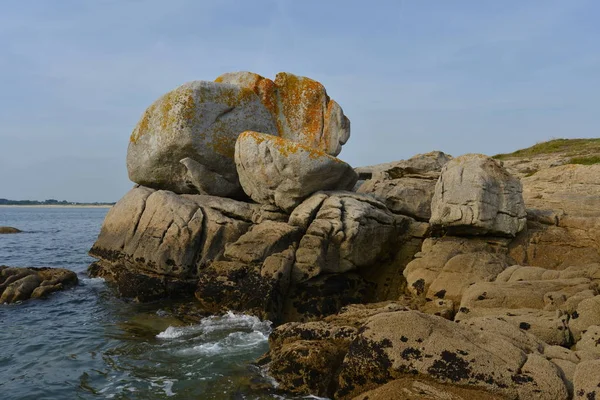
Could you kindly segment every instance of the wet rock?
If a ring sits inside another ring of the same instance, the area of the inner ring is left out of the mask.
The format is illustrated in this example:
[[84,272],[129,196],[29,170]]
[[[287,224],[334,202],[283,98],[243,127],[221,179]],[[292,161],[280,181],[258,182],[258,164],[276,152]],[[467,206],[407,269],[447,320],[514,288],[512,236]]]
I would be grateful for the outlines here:
[[21,233],[22,231],[16,228],[7,226],[0,226],[0,234],[10,234]]
[[440,178],[437,183],[431,205],[432,213],[430,221],[432,225],[441,227],[452,234],[479,235],[497,235],[514,236],[526,227],[526,212],[522,194],[522,189],[520,181],[505,170],[499,162],[483,155],[468,154],[451,160],[443,167]]
[[29,299],[40,298],[44,297],[54,292],[62,290],[77,284],[78,279],[75,273],[69,270],[57,268],[17,268],[5,266],[0,266],[0,304],[7,303],[12,303]]
[[348,164],[322,151],[283,138],[250,131],[246,131],[239,136],[235,146],[235,159],[240,182],[246,194],[259,203],[276,205],[289,213],[305,199],[317,191],[326,190],[348,190],[353,187],[357,179],[356,173]]

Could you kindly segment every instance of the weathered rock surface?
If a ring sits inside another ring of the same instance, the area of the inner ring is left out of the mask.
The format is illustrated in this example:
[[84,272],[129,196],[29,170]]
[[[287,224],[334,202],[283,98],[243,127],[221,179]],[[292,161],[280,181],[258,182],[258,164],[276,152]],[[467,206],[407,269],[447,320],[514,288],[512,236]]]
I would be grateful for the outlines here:
[[400,234],[407,229],[407,221],[394,215],[380,202],[368,196],[347,192],[327,192],[315,194],[295,209],[289,219],[289,224],[303,228],[307,231],[300,241],[291,278],[296,282],[304,281],[323,273],[340,273],[377,266],[377,262],[389,256],[395,246],[399,244],[398,239]]
[[100,260],[89,271],[95,276],[101,276],[116,283],[121,296],[132,297],[142,301],[167,296],[193,292],[198,279],[198,272],[214,261],[222,259],[225,245],[234,242],[255,224],[267,219],[282,220],[288,217],[273,208],[205,195],[180,195],[167,191],[156,191],[142,186],[131,190],[108,212],[98,239],[90,251],[90,255]]
[[241,194],[234,162],[234,145],[239,134],[246,130],[254,130],[271,134],[277,134],[277,129],[271,115],[253,91],[234,85],[202,81],[194,81],[185,84],[162,96],[147,109],[132,133],[127,156],[127,166],[130,179],[139,184],[157,189],[165,189],[180,193],[196,193],[225,196],[235,196]]
[[571,267],[562,271],[548,270],[537,267],[512,266],[497,276],[494,282],[479,283],[472,285],[464,292],[458,313],[455,318],[458,321],[484,316],[500,318],[534,334],[547,343],[568,346],[575,343],[589,326],[600,324],[600,316],[597,302],[599,267],[596,263],[588,266]]
[[361,181],[356,192],[370,194],[377,199],[385,203],[390,210],[395,213],[407,215],[423,221],[429,221],[431,214],[431,204],[436,184],[442,168],[452,157],[441,152],[437,151],[424,154],[420,154],[406,160],[355,169]]
[[520,181],[508,173],[498,161],[482,155],[468,154],[451,160],[443,167],[440,178],[437,183],[431,205],[432,213],[430,224],[444,228],[451,234],[474,234],[514,236],[526,227],[526,214]]
[[[270,352],[259,361],[280,384],[280,388],[299,394],[312,394],[340,399],[363,399],[366,394],[385,392],[390,389],[380,385],[399,380],[405,380],[398,388],[415,388],[410,382],[425,382],[432,392],[420,395],[441,396],[430,398],[452,399],[454,395],[473,393],[485,398],[511,398],[568,399],[570,381],[563,376],[562,369],[549,359],[575,363],[580,359],[567,349],[562,352],[549,348],[547,355],[545,345],[533,336],[501,320],[473,322],[471,326],[453,323],[444,319],[409,310],[398,304],[388,303],[375,305],[348,307],[345,312],[314,322],[284,324],[275,329],[270,338]],[[388,397],[393,398],[410,398],[412,391],[408,390],[405,397]],[[452,385],[460,385],[460,390]]]
[[103,277],[115,284],[121,296],[147,301],[159,298],[194,294],[206,312],[220,313],[230,310],[243,311],[276,321],[310,320],[334,313],[347,304],[367,301],[377,290],[377,264],[392,259],[396,247],[403,241],[412,219],[392,214],[384,205],[371,197],[350,192],[321,192],[309,198],[289,216],[274,207],[203,195],[178,195],[172,192],[136,187],[125,196],[108,212],[99,237],[89,254],[100,260],[90,267],[90,275]]
[[530,176],[522,178],[524,199],[528,209],[528,230],[520,234],[512,245],[511,254],[518,263],[553,269],[562,269],[569,266],[600,262],[599,242],[600,232],[600,165],[576,165],[570,164],[541,170]]
[[573,378],[574,394],[574,398],[577,399],[594,400],[600,396],[600,360],[588,360],[590,361],[585,361],[578,364]]
[[347,164],[336,158],[313,148],[282,138],[251,131],[246,131],[239,136],[235,145],[235,159],[240,182],[246,194],[259,203],[276,205],[289,213],[305,199],[315,192],[323,190],[350,190],[356,182],[357,176],[353,169]]
[[46,296],[51,293],[76,285],[78,281],[77,275],[73,272],[69,270],[57,268],[17,268],[5,266],[0,266],[0,304],[7,303],[12,303],[29,299],[41,298]]
[[422,377],[411,377],[397,379],[379,387],[356,396],[353,400],[504,400],[505,396],[496,395],[484,390],[469,388],[448,384],[444,384]]
[[475,283],[493,281],[511,262],[508,252],[508,239],[491,239],[452,237],[448,236],[441,238],[429,238],[424,241],[421,251],[406,267],[403,273],[406,278],[408,290],[415,295],[424,296],[429,299],[444,299],[453,301],[457,307],[460,303],[464,291]]
[[22,231],[16,228],[7,226],[0,226],[0,234],[10,234],[21,233]]
[[277,126],[279,136],[308,147],[313,148],[334,156],[338,155],[350,136],[350,121],[344,114],[338,103],[329,98],[323,85],[311,79],[284,72],[278,73],[274,81],[251,72],[235,72],[221,75],[217,78],[216,82],[233,84],[254,91],[271,114]]

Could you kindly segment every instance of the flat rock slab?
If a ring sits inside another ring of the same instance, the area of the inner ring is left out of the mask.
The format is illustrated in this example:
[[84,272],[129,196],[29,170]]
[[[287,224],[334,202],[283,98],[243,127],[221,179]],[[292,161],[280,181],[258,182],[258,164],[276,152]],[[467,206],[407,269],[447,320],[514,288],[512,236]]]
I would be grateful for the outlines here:
[[8,234],[21,233],[22,231],[16,228],[7,226],[0,226],[0,234]]
[[0,266],[0,304],[8,303],[12,303],[29,299],[44,297],[53,292],[58,291],[77,284],[78,280],[77,275],[72,271],[64,269],[54,268],[17,268],[5,266]]
[[258,203],[275,205],[289,213],[305,199],[315,192],[325,190],[350,190],[354,185],[358,178],[354,170],[346,163],[322,151],[279,137],[247,130],[238,137],[235,147],[235,160],[240,182],[246,194]]

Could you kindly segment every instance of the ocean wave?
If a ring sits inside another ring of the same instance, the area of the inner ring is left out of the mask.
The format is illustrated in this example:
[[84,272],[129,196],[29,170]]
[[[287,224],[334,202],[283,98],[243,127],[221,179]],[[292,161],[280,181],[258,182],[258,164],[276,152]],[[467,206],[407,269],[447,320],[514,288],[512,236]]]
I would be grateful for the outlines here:
[[272,322],[268,321],[262,321],[258,318],[254,316],[243,314],[237,314],[230,311],[221,316],[213,316],[202,319],[199,324],[181,327],[176,327],[170,326],[165,330],[155,336],[159,339],[174,339],[189,336],[195,336],[199,334],[211,334],[229,331],[249,331],[258,332],[267,337],[270,334]]
[[100,277],[97,277],[93,278],[84,278],[80,279],[80,282],[85,285],[96,285],[103,284],[105,283],[105,279]]

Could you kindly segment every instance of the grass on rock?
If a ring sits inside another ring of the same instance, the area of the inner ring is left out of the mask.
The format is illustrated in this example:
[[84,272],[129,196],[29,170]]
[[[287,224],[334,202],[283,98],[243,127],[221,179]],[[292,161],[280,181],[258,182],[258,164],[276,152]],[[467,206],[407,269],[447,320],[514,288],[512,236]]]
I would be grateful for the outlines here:
[[518,150],[512,153],[494,155],[493,158],[502,160],[512,158],[530,157],[540,155],[558,153],[567,153],[573,156],[571,163],[590,165],[596,163],[600,163],[600,138],[593,139],[556,139],[540,143],[525,149]]

